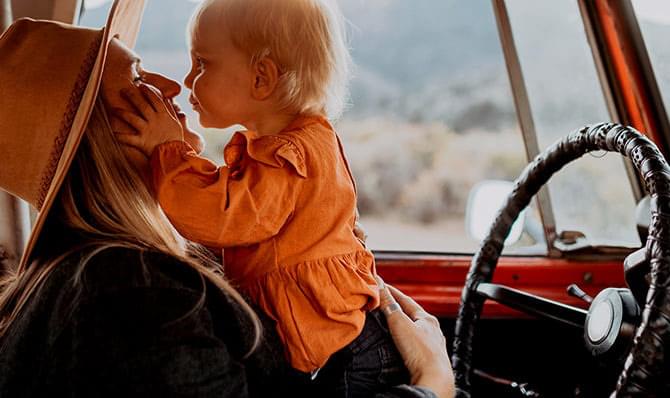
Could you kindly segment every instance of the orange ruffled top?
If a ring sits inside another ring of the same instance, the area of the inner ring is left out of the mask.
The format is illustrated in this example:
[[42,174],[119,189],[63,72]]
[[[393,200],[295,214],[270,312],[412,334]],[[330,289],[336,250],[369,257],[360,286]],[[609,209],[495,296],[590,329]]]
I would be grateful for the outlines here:
[[157,147],[151,158],[154,185],[161,206],[178,231],[186,238],[210,247],[223,249],[226,276],[277,322],[278,333],[285,345],[288,358],[293,367],[304,372],[310,372],[323,366],[331,355],[353,341],[361,332],[365,319],[365,312],[377,307],[379,303],[373,256],[355,236],[353,231],[356,218],[356,193],[354,181],[336,133],[325,118],[302,116],[276,135],[260,135],[252,131],[236,132],[224,150],[226,166],[220,167],[196,154],[188,144],[180,141],[167,142]]

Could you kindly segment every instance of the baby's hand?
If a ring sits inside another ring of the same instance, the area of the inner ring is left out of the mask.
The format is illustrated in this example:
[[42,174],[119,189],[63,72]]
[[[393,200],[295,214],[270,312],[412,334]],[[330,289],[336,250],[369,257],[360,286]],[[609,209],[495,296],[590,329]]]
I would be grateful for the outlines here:
[[142,82],[139,86],[139,91],[127,89],[122,90],[121,94],[126,101],[134,107],[137,113],[118,108],[114,109],[115,116],[122,120],[135,130],[137,134],[117,134],[117,139],[123,144],[135,147],[149,157],[157,146],[165,142],[176,140],[183,140],[183,134],[182,127],[177,118],[172,107],[167,105],[160,93]]

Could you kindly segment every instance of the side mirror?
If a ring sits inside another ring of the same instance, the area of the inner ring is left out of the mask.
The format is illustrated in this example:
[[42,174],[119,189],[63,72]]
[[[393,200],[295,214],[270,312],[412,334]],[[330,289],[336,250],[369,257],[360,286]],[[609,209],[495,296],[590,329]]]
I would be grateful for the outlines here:
[[[513,189],[513,183],[508,181],[500,180],[485,180],[475,185],[471,190],[468,197],[465,216],[466,224],[466,230],[469,236],[478,241],[483,240],[487,235],[491,225],[495,219],[496,215]],[[522,235],[524,228],[526,214],[525,209],[519,216],[513,225],[508,236],[505,241],[506,246],[512,245],[519,241]]]

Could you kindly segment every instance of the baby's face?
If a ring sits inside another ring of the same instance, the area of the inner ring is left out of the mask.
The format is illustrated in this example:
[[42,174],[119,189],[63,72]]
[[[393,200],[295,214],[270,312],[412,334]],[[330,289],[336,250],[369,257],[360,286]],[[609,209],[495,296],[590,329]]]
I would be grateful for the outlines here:
[[251,93],[254,82],[255,76],[252,72],[249,56],[234,45],[223,28],[216,25],[214,20],[204,15],[195,27],[193,36],[191,40],[191,69],[184,80],[185,86],[191,90],[189,99],[193,108],[199,115],[200,124],[204,127],[225,128],[236,124],[247,125],[253,117],[254,102]]

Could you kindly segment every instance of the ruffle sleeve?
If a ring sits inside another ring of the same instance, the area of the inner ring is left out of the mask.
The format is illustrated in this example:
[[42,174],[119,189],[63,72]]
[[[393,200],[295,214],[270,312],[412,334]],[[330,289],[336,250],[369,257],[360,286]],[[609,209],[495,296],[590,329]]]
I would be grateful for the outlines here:
[[300,144],[284,137],[273,135],[260,136],[256,133],[252,131],[245,131],[243,132],[236,132],[224,149],[224,160],[229,167],[233,167],[243,159],[244,154],[257,161],[271,167],[280,168],[290,165],[299,176],[304,178],[308,177],[305,162],[304,150]]
[[247,131],[249,137],[241,133],[236,134],[224,151],[228,166],[218,167],[212,162],[201,157],[186,143],[179,141],[164,143],[157,147],[151,158],[152,181],[159,203],[174,226],[186,238],[213,248],[220,248],[258,243],[276,235],[292,214],[303,181],[307,174],[303,155],[297,145],[268,137],[259,137]]
[[374,258],[370,252],[363,250],[356,252],[302,263],[287,267],[280,267],[259,278],[241,284],[240,288],[244,291],[271,317],[276,320],[278,333],[287,350],[288,358],[293,367],[304,372],[310,372],[323,366],[332,354],[345,346],[359,335],[365,322],[366,312],[377,307],[379,303],[379,293],[374,274]]

